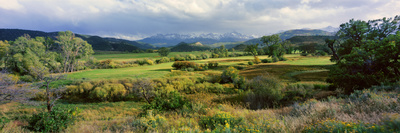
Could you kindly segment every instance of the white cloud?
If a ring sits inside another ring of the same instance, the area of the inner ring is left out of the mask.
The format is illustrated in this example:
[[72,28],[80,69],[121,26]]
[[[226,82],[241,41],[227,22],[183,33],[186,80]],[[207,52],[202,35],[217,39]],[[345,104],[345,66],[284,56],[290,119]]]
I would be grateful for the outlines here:
[[24,7],[16,0],[0,0],[0,8],[2,8],[8,10],[14,10],[16,11],[21,10],[19,11],[23,10]]
[[387,17],[392,17],[400,12],[400,1],[396,0],[312,0],[300,0],[296,1],[290,0],[34,0],[0,0],[0,25],[4,28],[18,28],[56,30],[72,30],[79,33],[85,33],[89,34],[96,33],[113,34],[117,33],[132,36],[132,34],[151,35],[158,33],[209,32],[225,32],[236,31],[248,34],[264,34],[292,28],[317,28],[329,26],[336,26],[347,21],[352,18],[366,20]]

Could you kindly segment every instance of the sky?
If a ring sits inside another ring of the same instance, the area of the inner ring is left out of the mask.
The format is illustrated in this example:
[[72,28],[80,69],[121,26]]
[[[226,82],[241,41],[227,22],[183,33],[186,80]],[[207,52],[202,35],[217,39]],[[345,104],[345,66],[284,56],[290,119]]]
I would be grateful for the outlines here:
[[307,28],[316,29],[323,28],[328,26],[339,27],[340,24],[347,22],[351,19],[369,20],[400,15],[400,0],[0,0],[0,28],[38,30],[47,32],[62,31],[70,30],[75,33],[113,37],[135,40],[158,34],[178,33],[183,34],[218,33],[223,33],[235,31],[243,34],[252,35],[266,35],[286,30]]

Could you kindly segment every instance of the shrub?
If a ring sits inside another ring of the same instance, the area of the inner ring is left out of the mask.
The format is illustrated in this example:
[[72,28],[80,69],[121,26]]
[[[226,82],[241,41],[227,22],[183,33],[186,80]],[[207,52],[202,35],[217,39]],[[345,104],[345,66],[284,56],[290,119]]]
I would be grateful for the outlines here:
[[226,125],[231,126],[229,127],[234,127],[239,125],[242,124],[243,120],[243,118],[237,118],[237,117],[233,115],[228,112],[220,111],[221,112],[217,112],[215,115],[211,116],[204,116],[200,118],[199,125],[204,129],[209,129],[213,130],[217,127],[223,127]]
[[257,57],[259,56],[255,56],[254,59],[254,63],[257,64],[261,63],[261,60]]
[[1,118],[0,116],[0,132],[2,130],[5,125],[11,121],[11,120],[6,117],[2,116]]
[[284,57],[279,57],[279,61],[287,61],[288,59]]
[[145,58],[143,59],[135,61],[137,62],[137,64],[141,65],[145,65],[145,64],[149,65],[153,65],[154,64],[153,60],[152,60],[148,58]]
[[170,92],[168,95],[164,96],[155,97],[153,101],[149,104],[144,105],[142,108],[144,111],[151,110],[155,110],[160,112],[165,111],[170,111],[174,110],[181,109],[186,105],[186,106],[190,106],[190,103],[182,96],[177,92]]
[[214,68],[218,67],[219,63],[218,65],[218,62],[214,61],[209,61],[208,64],[208,68]]
[[187,68],[194,68],[196,67],[196,63],[192,62],[184,61],[175,61],[172,66],[173,67],[177,70],[179,70]]
[[299,55],[304,56],[308,56],[308,53],[304,52],[303,52]]
[[263,59],[262,62],[263,63],[272,63],[272,60],[267,59]]
[[254,62],[250,61],[247,63],[250,65],[254,65]]
[[157,114],[157,115],[154,116],[152,112],[148,112],[146,116],[144,117],[139,118],[141,119],[134,120],[132,124],[136,127],[140,128],[144,128],[144,131],[141,132],[156,132],[160,129],[166,128],[168,124],[168,122],[166,118]]
[[222,83],[233,83],[236,78],[239,78],[239,71],[233,67],[231,67],[233,66],[229,67],[223,71],[223,73],[221,75]]
[[272,62],[278,62],[279,60],[279,58],[275,56],[273,57],[272,58]]
[[211,56],[209,54],[203,53],[201,55],[202,59],[207,59]]
[[170,58],[166,57],[162,57],[161,59],[156,60],[156,63],[161,64],[159,63],[163,63],[170,62]]
[[50,113],[48,112],[43,112],[38,114],[34,114],[28,121],[29,125],[28,127],[30,130],[42,132],[59,132],[67,128],[68,126],[73,125],[77,117],[78,113],[80,113],[80,109],[76,108],[66,108],[54,107],[52,111]]
[[251,80],[247,83],[247,87],[252,90],[253,93],[248,93],[246,97],[246,99],[250,101],[251,103],[250,107],[254,108],[258,108],[256,109],[262,108],[266,106],[269,106],[277,102],[283,98],[282,91],[283,87],[284,87],[281,82],[277,79],[273,77],[261,76],[257,76]]
[[23,75],[25,76],[21,76],[20,79],[21,81],[28,82],[32,82],[36,80],[30,75]]
[[192,54],[188,54],[187,56],[186,54],[186,60],[196,60],[196,56]]
[[327,120],[321,121],[315,124],[304,127],[306,128],[302,131],[305,133],[325,132],[334,132],[332,133],[341,132],[341,133],[348,132],[382,132],[381,127],[376,125],[360,123],[346,122],[335,120],[329,119]]

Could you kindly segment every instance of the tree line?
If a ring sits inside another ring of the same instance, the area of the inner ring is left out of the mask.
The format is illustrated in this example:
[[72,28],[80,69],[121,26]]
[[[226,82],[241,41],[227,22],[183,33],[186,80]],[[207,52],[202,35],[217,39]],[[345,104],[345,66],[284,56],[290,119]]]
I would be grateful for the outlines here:
[[[80,38],[75,36],[75,34],[70,31],[63,32],[59,32],[55,40],[49,37],[46,38],[42,37],[38,37],[32,38],[28,35],[26,35],[19,37],[14,41],[0,41],[0,70],[6,70],[12,72],[17,75],[28,75],[34,78],[38,77],[40,73],[63,73],[72,72],[84,69],[83,63],[79,61],[83,59],[94,53],[91,45],[85,41]],[[37,72],[40,70],[42,72]]]

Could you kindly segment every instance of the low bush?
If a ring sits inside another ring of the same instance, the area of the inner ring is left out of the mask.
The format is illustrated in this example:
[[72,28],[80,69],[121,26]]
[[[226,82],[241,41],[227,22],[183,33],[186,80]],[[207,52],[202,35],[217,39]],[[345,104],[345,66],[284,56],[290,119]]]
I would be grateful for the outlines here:
[[36,114],[35,114],[29,119],[28,124],[29,122],[28,129],[29,129],[33,131],[40,132],[60,132],[67,128],[68,126],[73,125],[77,118],[77,116],[80,112],[80,109],[71,107],[67,108],[54,107],[52,111],[50,113],[48,112],[44,112]]
[[213,130],[217,128],[218,127],[233,127],[241,125],[243,121],[243,118],[239,117],[237,117],[228,112],[220,111],[221,112],[217,112],[215,115],[211,116],[204,116],[200,118],[199,125],[204,129],[209,129]]
[[249,60],[248,65],[254,65],[254,62],[250,61]]
[[287,61],[288,59],[284,57],[279,57],[279,61]]
[[172,66],[173,67],[177,70],[179,70],[187,68],[194,68],[196,67],[196,63],[195,62],[183,61],[175,61]]
[[154,64],[153,60],[152,60],[148,58],[144,58],[144,59],[137,60],[136,63],[140,65],[153,65]]
[[[328,119],[329,120],[320,121],[312,125],[306,126],[304,130],[303,131],[304,133],[329,132],[335,133],[338,132],[344,133],[345,132],[365,132],[369,133],[378,132],[383,132],[384,128],[378,125],[369,124],[361,123],[345,122],[336,120]],[[394,132],[398,131],[400,130],[395,130],[397,131],[391,130]],[[387,131],[391,131],[386,129],[385,129]]]
[[304,56],[308,56],[308,53],[303,52],[299,55]]
[[165,96],[161,96],[155,97],[153,101],[152,100],[150,104],[147,104],[142,107],[143,111],[147,112],[149,110],[155,110],[159,112],[176,110],[181,109],[185,106],[191,106],[191,105],[188,100],[185,99],[182,95],[177,92],[171,92]]
[[203,53],[201,55],[202,59],[207,59],[211,56],[209,54]]
[[252,108],[259,109],[265,107],[271,106],[271,105],[275,104],[283,98],[283,95],[282,90],[284,86],[282,84],[279,80],[273,77],[267,76],[258,76],[247,82],[247,86],[252,92],[247,94],[245,97],[245,101],[251,103],[250,106]]
[[262,61],[262,63],[272,63],[272,60],[268,59],[264,59],[260,61]]
[[5,125],[11,121],[11,120],[6,117],[2,116],[1,118],[0,116],[0,132],[2,130]]
[[279,60],[279,58],[274,56],[273,58],[272,56],[272,62],[278,62]]
[[214,61],[209,61],[208,64],[208,68],[214,68],[218,67],[219,63],[218,65],[218,62]]
[[187,54],[185,58],[187,61],[192,60],[196,60],[198,58],[196,56],[192,54],[188,54],[188,56]]
[[257,57],[259,56],[255,56],[254,59],[254,63],[257,64],[261,63],[261,60]]
[[166,57],[162,57],[161,59],[156,60],[156,62],[157,64],[170,62],[170,58]]

